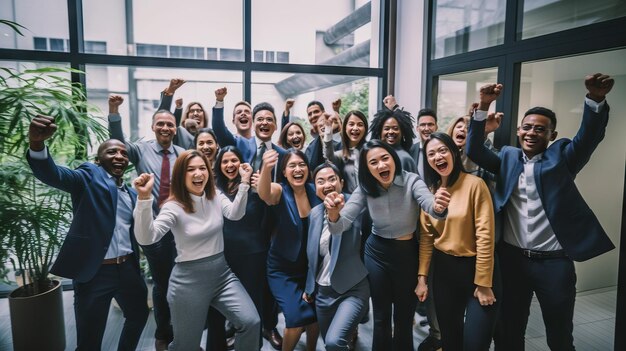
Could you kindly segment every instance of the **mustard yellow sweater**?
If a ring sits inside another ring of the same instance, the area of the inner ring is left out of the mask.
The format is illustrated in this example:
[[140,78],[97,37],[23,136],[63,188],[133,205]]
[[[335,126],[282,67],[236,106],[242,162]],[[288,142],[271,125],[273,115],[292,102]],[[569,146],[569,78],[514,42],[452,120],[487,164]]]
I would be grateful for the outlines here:
[[420,238],[419,275],[427,276],[432,255],[433,246],[444,253],[455,256],[471,257],[476,256],[476,265],[474,283],[479,286],[492,287],[494,260],[495,234],[494,213],[492,201],[489,190],[481,178],[462,172],[453,186],[446,188],[451,196],[448,208],[448,214],[446,220],[437,220],[422,211],[420,221]]

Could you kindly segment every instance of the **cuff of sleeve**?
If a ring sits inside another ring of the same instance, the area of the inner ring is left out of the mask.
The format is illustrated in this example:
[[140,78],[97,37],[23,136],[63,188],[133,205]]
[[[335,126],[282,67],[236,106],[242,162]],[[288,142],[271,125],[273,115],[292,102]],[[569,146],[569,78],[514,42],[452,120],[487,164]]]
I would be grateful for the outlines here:
[[214,107],[217,108],[224,108],[224,102],[222,101],[217,101],[217,99]]
[[482,121],[486,120],[488,115],[488,111],[478,110],[477,110],[474,112],[473,119],[477,121]]
[[328,142],[332,141],[332,130],[329,130],[333,128],[325,128],[323,136],[323,140],[324,142]]
[[604,107],[606,100],[606,99],[600,102],[599,103],[587,97],[585,97],[585,102],[590,108],[593,112],[598,113],[599,113],[602,108]]
[[44,149],[40,151],[35,151],[31,149],[29,149],[29,154],[32,159],[39,160],[44,160],[48,158],[48,155],[47,148],[44,147]]
[[121,121],[121,115],[118,113],[110,113],[108,116],[109,123],[110,122],[116,122]]
[[240,182],[238,190],[240,191],[247,192],[250,188],[250,184],[248,183]]
[[141,209],[144,208],[151,208],[152,206],[153,200],[153,196],[151,195],[149,199],[137,199],[137,208]]

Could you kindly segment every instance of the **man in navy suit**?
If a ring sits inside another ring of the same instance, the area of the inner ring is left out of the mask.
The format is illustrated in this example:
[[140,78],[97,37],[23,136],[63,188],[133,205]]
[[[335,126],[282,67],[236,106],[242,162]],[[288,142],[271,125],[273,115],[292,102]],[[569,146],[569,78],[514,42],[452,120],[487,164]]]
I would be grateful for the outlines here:
[[147,305],[147,288],[140,273],[138,246],[133,233],[132,211],[136,200],[136,192],[124,184],[122,178],[129,161],[125,145],[117,140],[107,140],[99,146],[95,163],[84,163],[74,170],[55,165],[43,141],[51,137],[57,128],[53,118],[39,115],[32,120],[29,129],[30,149],[26,157],[35,177],[48,185],[70,193],[73,207],[73,220],[62,247],[50,273],[73,279],[75,316],[77,332],[77,350],[100,350],[111,301],[115,297],[126,318],[117,350],[135,350],[149,313]]
[[546,328],[548,346],[553,350],[573,350],[573,316],[576,291],[576,275],[573,261],[585,261],[613,249],[613,245],[594,214],[583,199],[574,182],[575,177],[588,161],[605,134],[609,109],[605,99],[615,83],[611,77],[598,73],[585,78],[587,92],[582,123],[574,139],[561,138],[548,146],[557,137],[555,113],[545,107],[535,107],[526,112],[517,132],[521,148],[506,146],[497,155],[484,146],[484,131],[489,105],[499,96],[502,84],[485,85],[480,91],[480,104],[471,121],[467,145],[467,154],[479,166],[496,175],[496,188],[493,197],[496,220],[496,234],[503,285],[502,313],[495,339],[497,350],[523,350],[525,333],[533,291],[537,296]]

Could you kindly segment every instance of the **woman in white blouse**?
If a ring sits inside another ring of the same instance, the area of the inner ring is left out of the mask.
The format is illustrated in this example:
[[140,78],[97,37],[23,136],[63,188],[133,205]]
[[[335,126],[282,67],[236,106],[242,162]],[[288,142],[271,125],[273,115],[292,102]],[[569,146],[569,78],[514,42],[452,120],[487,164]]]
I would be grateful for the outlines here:
[[216,190],[208,159],[197,150],[189,150],[180,154],[176,161],[172,172],[170,194],[157,217],[153,221],[151,192],[154,182],[153,174],[141,174],[134,182],[139,197],[134,212],[136,238],[141,245],[157,243],[170,229],[174,235],[178,256],[170,277],[167,297],[170,307],[174,338],[168,350],[198,350],[209,307],[214,307],[236,326],[237,334],[235,346],[238,350],[257,350],[260,336],[260,319],[253,303],[240,282],[227,265],[223,252],[223,217],[233,220],[241,219],[245,214],[250,178],[253,169],[247,164],[242,164],[239,169],[242,180],[236,197],[232,202],[223,194]]

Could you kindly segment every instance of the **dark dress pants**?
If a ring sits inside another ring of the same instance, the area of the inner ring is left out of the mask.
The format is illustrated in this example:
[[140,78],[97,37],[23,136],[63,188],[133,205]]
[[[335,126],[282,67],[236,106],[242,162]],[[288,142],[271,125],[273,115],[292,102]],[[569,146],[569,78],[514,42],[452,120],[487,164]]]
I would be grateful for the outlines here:
[[167,300],[167,292],[170,275],[174,266],[177,254],[173,234],[169,232],[159,241],[151,245],[141,246],[149,266],[153,282],[152,299],[153,297],[154,316],[156,324],[155,339],[164,340],[170,343],[173,339],[173,333],[171,323],[171,317],[169,307]]
[[100,351],[112,298],[114,298],[122,309],[125,319],[118,345],[118,350],[135,350],[148,317],[149,311],[147,304],[147,289],[144,280],[132,259],[120,264],[102,265],[92,280],[82,283],[74,281],[74,305],[77,333],[77,351]]
[[536,294],[541,310],[546,329],[547,343],[551,350],[574,350],[573,339],[573,319],[576,291],[575,285],[577,280],[573,261],[568,257],[552,258],[529,258],[524,256],[519,249],[505,243],[500,243],[497,248],[501,266],[503,289],[503,299],[501,315],[499,319],[495,342],[496,350],[509,351],[524,350],[525,342],[524,338],[529,315],[533,292]]

